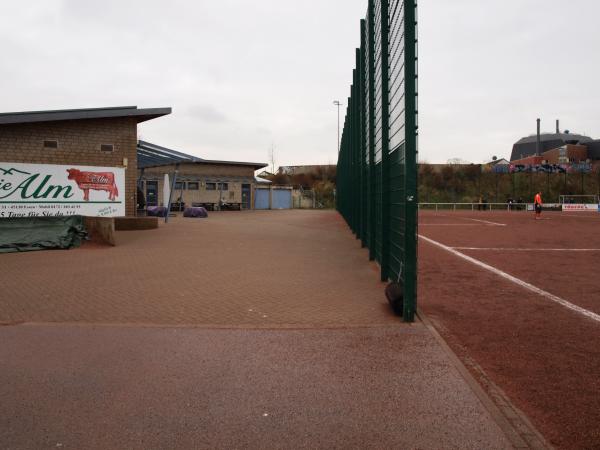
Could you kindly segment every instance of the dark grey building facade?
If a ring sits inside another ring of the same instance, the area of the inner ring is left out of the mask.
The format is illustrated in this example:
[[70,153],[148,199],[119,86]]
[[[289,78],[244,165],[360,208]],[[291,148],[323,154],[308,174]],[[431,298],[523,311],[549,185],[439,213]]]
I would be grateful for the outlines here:
[[[568,144],[577,145],[577,144],[586,145],[589,149],[590,144],[600,146],[600,141],[595,141],[589,137],[581,135],[562,132],[564,133],[549,133],[540,135],[540,154],[546,151],[558,148]],[[521,139],[514,144],[510,160],[513,161],[536,155],[537,145],[537,135],[532,135]],[[598,157],[593,159],[600,159],[600,147],[597,151]]]

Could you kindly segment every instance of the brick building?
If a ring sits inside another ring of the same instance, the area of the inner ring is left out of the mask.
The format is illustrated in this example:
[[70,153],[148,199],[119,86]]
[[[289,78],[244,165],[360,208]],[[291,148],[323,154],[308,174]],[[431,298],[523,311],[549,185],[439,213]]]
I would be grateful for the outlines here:
[[125,167],[125,209],[127,215],[135,215],[137,171],[137,125],[142,122],[170,114],[172,108],[139,109],[135,106],[120,107],[8,113],[0,113],[0,162],[47,164],[67,164],[88,166]]
[[175,209],[185,206],[205,206],[211,209],[219,208],[221,204],[237,209],[253,209],[255,205],[254,197],[258,186],[263,184],[254,174],[256,170],[264,168],[267,164],[261,163],[207,160],[144,141],[139,141],[137,149],[138,167],[138,185],[145,198],[146,206],[167,206],[168,200],[163,196],[165,175],[169,175],[169,182],[172,183],[176,174],[176,185],[171,197]]
[[553,164],[567,164],[591,162],[589,155],[588,147],[586,145],[574,144],[567,144],[557,148],[555,148],[544,152],[540,155],[533,155],[512,161],[511,164],[516,165],[530,165]]
[[[557,125],[557,133],[540,133],[540,135],[534,135],[522,138],[514,144],[511,156],[511,162],[524,159],[531,156],[535,156],[539,152],[540,155],[546,151],[556,149],[568,145],[581,145],[586,146],[594,142],[590,137],[572,133],[568,131],[560,132]],[[539,150],[538,148],[538,140],[539,142]]]

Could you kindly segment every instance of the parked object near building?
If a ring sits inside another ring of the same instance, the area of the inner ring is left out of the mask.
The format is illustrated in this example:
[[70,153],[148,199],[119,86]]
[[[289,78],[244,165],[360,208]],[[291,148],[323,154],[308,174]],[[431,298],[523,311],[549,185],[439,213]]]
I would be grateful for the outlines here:
[[171,194],[171,211],[183,212],[186,207],[202,207],[208,210],[253,209],[254,190],[262,183],[254,177],[254,172],[267,166],[263,163],[207,160],[144,141],[139,141],[137,147],[138,175],[138,187],[144,193],[146,207],[159,206],[168,207],[169,201],[162,192],[167,174],[173,187]]
[[208,217],[208,213],[206,209],[202,207],[193,207],[189,208],[185,208],[183,216],[187,218],[206,218]]
[[148,216],[153,217],[167,217],[168,213],[166,207],[162,206],[148,206],[146,211]]

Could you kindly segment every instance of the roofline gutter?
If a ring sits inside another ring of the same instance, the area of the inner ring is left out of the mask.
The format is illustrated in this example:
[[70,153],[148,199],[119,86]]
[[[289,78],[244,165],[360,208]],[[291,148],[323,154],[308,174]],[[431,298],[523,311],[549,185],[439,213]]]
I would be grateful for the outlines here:
[[151,168],[164,167],[173,165],[178,164],[193,164],[222,165],[245,166],[249,167],[253,167],[257,170],[268,166],[268,164],[262,163],[230,162],[232,161],[219,161],[205,160],[203,161],[179,161],[167,162],[159,164],[151,165],[146,165],[142,168]]
[[136,105],[132,107],[114,107],[64,110],[3,113],[0,114],[0,125],[8,125],[47,122],[69,121],[120,118],[137,118],[138,123],[164,116],[172,113],[172,107],[138,109]]

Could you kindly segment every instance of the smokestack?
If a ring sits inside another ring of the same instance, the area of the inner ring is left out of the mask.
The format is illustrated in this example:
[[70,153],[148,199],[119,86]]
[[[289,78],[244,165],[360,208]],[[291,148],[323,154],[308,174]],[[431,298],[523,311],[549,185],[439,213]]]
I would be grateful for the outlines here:
[[560,134],[560,130],[559,121],[557,118],[556,123],[556,133],[559,134]]
[[537,132],[536,151],[536,156],[540,156],[541,144],[541,119],[538,118],[537,121]]

